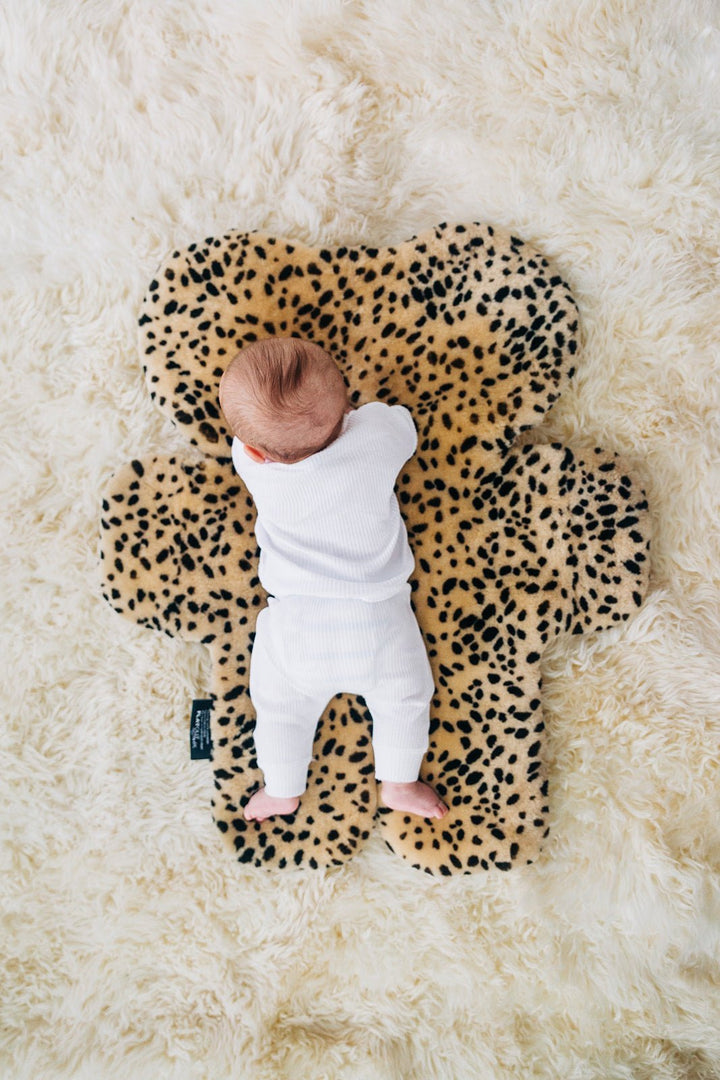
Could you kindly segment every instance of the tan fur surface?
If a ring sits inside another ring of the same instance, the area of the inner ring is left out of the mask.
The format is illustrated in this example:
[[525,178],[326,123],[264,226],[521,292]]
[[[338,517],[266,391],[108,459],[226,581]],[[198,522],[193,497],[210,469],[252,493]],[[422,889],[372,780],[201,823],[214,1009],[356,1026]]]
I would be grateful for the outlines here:
[[[720,1074],[720,916],[719,311],[720,127],[716,102],[720,49],[718,6],[710,0],[447,0],[314,0],[33,2],[5,4],[0,22],[3,79],[0,424],[3,733],[0,814],[0,1075],[17,1080],[624,1080],[712,1080]],[[213,766],[188,760],[189,702],[209,695],[213,669],[208,646],[134,625],[102,600],[97,509],[114,473],[134,459],[207,467],[208,459],[151,400],[138,362],[137,315],[149,282],[168,253],[241,227],[313,247],[397,244],[442,222],[493,222],[545,254],[571,289],[584,333],[574,376],[541,421],[518,441],[565,444],[580,462],[597,446],[621,456],[647,492],[653,535],[650,588],[638,615],[608,630],[556,638],[541,663],[550,834],[534,863],[503,873],[426,875],[389,850],[377,825],[342,866],[264,872],[226,852],[209,808]]]

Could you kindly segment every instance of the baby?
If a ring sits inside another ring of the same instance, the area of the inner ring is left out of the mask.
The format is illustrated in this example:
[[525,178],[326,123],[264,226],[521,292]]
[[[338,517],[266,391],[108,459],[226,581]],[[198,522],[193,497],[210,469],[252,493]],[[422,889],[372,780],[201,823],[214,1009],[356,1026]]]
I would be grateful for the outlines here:
[[351,409],[343,376],[330,355],[314,343],[295,338],[269,338],[248,345],[232,359],[220,382],[222,410],[233,434],[232,461],[257,505],[256,536],[260,548],[259,579],[268,593],[268,605],[258,616],[250,669],[250,694],[256,713],[255,748],[265,784],[249,798],[243,814],[250,821],[294,813],[305,790],[317,722],[330,698],[342,691],[363,695],[373,718],[373,748],[382,801],[388,807],[428,818],[445,816],[447,808],[430,786],[417,778],[428,744],[429,710],[434,684],[424,644],[411,606],[408,582],[415,564],[393,487],[399,471],[416,450],[417,436],[410,413],[403,407],[374,402]]

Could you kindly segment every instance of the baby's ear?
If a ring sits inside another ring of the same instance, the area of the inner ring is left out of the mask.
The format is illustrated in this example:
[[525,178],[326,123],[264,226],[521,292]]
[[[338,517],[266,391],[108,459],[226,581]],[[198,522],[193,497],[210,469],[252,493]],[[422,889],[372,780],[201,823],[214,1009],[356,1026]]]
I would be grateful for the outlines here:
[[244,451],[251,459],[260,464],[262,464],[269,460],[263,452],[257,448],[248,445],[244,445]]

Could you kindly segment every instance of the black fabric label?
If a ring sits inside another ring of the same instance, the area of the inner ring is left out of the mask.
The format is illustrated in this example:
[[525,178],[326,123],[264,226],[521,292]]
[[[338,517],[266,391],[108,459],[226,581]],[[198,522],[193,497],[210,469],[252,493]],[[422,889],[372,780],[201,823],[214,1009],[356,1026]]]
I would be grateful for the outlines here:
[[192,704],[190,731],[190,748],[192,760],[210,759],[212,750],[210,723],[212,700],[194,700]]

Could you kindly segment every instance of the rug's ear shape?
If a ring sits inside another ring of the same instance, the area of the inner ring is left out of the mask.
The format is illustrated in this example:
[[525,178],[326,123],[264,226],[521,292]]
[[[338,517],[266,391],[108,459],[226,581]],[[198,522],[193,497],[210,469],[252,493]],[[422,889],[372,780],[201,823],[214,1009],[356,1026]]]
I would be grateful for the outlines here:
[[440,225],[397,246],[380,249],[363,246],[314,249],[257,233],[231,233],[173,253],[160,268],[144,299],[140,323],[140,347],[150,391],[159,406],[206,454],[229,454],[229,435],[219,409],[216,386],[233,353],[259,336],[301,336],[328,348],[344,371],[356,402],[377,399],[409,405],[421,429],[437,416],[455,436],[455,450],[485,464],[507,451],[517,433],[539,423],[573,372],[578,335],[577,310],[567,285],[544,257],[524,241],[488,225]]
[[229,468],[211,461],[187,465],[173,457],[155,457],[145,461],[135,460],[116,473],[105,494],[101,522],[101,558],[103,562],[103,593],[113,608],[133,621],[188,640],[209,644],[235,627],[254,626],[255,612],[265,601],[257,577],[257,546],[254,535],[255,508],[248,494]]

